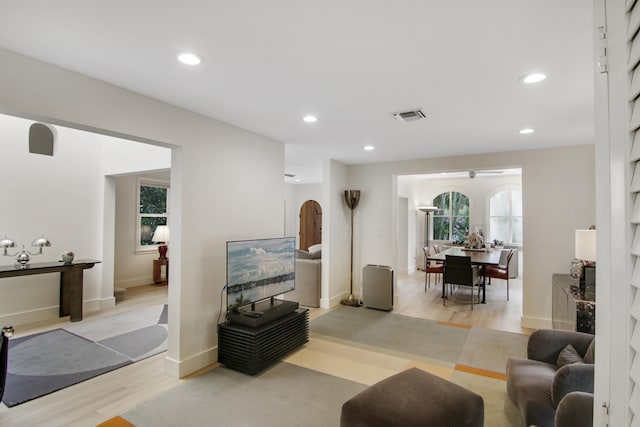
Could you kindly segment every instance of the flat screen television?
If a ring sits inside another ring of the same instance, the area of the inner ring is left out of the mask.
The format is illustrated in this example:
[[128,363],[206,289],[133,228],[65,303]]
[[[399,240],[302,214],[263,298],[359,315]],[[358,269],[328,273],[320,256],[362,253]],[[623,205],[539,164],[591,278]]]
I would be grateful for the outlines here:
[[284,238],[232,241],[227,241],[227,311],[236,310],[240,307],[279,295],[295,289],[295,237],[284,237]]

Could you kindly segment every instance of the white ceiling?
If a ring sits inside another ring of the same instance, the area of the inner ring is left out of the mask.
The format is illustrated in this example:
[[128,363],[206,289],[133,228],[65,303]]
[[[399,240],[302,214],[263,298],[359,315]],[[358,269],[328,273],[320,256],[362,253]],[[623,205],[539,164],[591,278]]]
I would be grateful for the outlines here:
[[[194,0],[170,1],[25,0],[0,2],[0,47],[52,63],[273,138],[286,143],[286,170],[306,182],[320,181],[322,160],[330,158],[350,164],[593,143],[593,60],[592,2],[584,0],[326,0],[318,1],[296,0]],[[392,118],[390,113],[421,107],[430,118],[404,124]],[[195,69],[176,62],[178,53],[188,49],[205,57],[205,62]],[[522,85],[518,78],[534,70],[548,74],[547,81],[531,86]],[[305,124],[301,118],[310,113],[318,116],[317,124]],[[532,135],[521,135],[517,132],[526,126],[536,129]],[[363,146],[373,144],[377,150],[365,153]]]

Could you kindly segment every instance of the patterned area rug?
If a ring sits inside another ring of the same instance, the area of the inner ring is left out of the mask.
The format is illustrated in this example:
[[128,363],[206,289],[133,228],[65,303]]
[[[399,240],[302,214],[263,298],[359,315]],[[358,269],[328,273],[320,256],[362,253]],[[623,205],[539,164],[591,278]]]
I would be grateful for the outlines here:
[[111,316],[74,323],[64,328],[9,340],[9,356],[6,385],[3,400],[6,406],[11,407],[42,396],[124,366],[166,350],[167,340],[166,305],[158,305]]
[[123,414],[122,418],[109,420],[115,422],[124,419],[139,427],[151,426],[155,427],[212,425],[221,426],[334,426],[338,425],[342,403],[368,386],[389,376],[414,366],[442,377],[482,395],[485,407],[485,425],[493,427],[513,427],[523,425],[520,416],[507,397],[504,376],[506,361],[510,356],[523,357],[526,351],[527,335],[448,324],[362,308],[340,307],[318,317],[311,322],[311,339],[305,346],[285,358],[282,362],[255,376],[250,376],[219,366],[210,372],[189,380]]

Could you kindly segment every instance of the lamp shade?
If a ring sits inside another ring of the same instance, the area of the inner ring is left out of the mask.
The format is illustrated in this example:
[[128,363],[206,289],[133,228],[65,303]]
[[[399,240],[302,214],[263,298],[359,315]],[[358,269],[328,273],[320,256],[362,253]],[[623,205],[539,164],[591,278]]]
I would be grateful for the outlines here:
[[575,230],[575,258],[582,260],[589,261],[596,261],[596,230]]
[[14,248],[17,246],[15,241],[12,240],[5,236],[5,238],[1,240],[0,241],[0,248],[6,249],[7,248]]
[[170,239],[170,234],[169,227],[165,225],[161,225],[157,226],[153,235],[152,240],[154,242],[168,242]]
[[32,246],[37,247],[49,247],[51,246],[51,242],[46,238],[43,236],[40,237],[33,240],[35,241],[32,242]]
[[439,208],[435,206],[420,206],[416,208],[421,211],[426,213],[431,212],[437,211]]

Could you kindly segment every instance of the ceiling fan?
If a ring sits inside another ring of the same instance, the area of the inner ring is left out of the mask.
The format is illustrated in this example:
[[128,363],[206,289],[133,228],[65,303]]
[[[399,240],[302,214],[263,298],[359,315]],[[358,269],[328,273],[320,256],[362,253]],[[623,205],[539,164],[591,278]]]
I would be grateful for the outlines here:
[[474,171],[472,170],[468,172],[469,178],[473,179],[474,178],[479,174],[488,174],[486,175],[493,174],[501,174],[505,172],[502,170],[494,170]]

